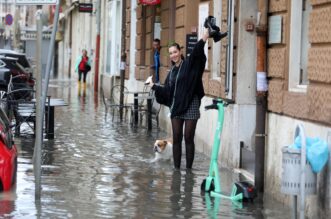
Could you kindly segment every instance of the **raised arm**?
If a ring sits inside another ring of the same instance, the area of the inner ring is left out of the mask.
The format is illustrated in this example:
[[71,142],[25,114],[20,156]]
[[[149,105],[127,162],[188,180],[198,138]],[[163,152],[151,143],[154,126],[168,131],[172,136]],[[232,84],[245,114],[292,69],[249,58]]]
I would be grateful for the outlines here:
[[209,37],[208,29],[204,29],[204,33],[201,39],[196,43],[190,56],[194,57],[198,57],[205,56],[204,51],[205,42],[206,42]]

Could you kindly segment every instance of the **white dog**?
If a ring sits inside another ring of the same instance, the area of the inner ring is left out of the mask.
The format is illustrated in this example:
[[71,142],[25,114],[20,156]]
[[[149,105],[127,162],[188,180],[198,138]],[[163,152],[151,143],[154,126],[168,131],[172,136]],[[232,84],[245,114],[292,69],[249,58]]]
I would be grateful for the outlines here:
[[154,145],[153,149],[155,153],[155,158],[151,161],[154,162],[155,162],[159,160],[168,160],[172,159],[172,150],[173,146],[171,142],[166,140],[156,140],[154,144]]

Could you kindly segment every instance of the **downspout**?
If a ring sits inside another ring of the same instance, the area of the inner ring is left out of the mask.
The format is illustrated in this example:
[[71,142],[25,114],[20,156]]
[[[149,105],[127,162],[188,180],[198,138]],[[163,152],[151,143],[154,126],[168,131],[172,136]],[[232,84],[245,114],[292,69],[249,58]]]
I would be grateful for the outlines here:
[[95,63],[95,67],[94,84],[94,92],[96,93],[98,92],[98,88],[99,70],[99,65],[100,47],[100,38],[101,20],[101,0],[99,0],[97,1],[97,5],[96,14],[97,14],[96,19],[97,24],[96,37],[96,48]]
[[258,0],[258,11],[256,31],[256,41],[257,47],[256,68],[257,73],[256,96],[256,118],[255,141],[256,142],[255,149],[255,186],[258,192],[264,192],[264,172],[265,150],[265,143],[266,133],[265,127],[266,123],[267,99],[267,89],[268,91],[266,75],[267,77],[266,68],[266,48],[267,26],[268,0]]
[[122,31],[121,50],[121,57],[120,76],[120,86],[121,84],[120,91],[120,119],[122,122],[123,116],[123,110],[124,94],[124,84],[125,74],[126,56],[126,14],[126,1],[122,1]]
[[68,72],[68,77],[71,78],[71,73],[72,57],[72,18],[73,20],[72,12],[70,12],[69,31],[69,57]]

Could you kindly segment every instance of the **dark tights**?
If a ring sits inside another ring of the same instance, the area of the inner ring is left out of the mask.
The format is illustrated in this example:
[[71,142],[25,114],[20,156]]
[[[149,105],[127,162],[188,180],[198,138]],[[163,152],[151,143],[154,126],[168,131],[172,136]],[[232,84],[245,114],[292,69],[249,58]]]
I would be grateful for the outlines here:
[[79,81],[80,83],[81,79],[83,73],[83,82],[86,83],[86,79],[87,73],[86,71],[79,71],[81,70],[78,71],[79,75],[78,81]]
[[179,169],[181,164],[182,147],[181,142],[182,144],[183,134],[183,126],[185,122],[185,131],[184,136],[185,140],[186,158],[186,168],[191,169],[193,164],[195,149],[194,139],[197,120],[189,120],[177,119],[173,118],[175,119],[171,119],[172,124],[173,138],[173,152],[174,166]]

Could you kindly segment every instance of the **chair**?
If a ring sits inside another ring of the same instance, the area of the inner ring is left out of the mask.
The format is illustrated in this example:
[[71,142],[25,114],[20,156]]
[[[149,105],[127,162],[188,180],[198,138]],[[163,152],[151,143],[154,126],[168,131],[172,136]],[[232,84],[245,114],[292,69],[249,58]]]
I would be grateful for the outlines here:
[[122,110],[124,110],[126,116],[128,111],[131,107],[131,105],[128,105],[127,102],[127,95],[128,89],[125,87],[123,87],[123,104],[120,103],[121,93],[121,85],[116,85],[112,87],[110,93],[110,98],[107,98],[104,92],[103,88],[101,88],[101,93],[104,105],[105,105],[106,112],[105,113],[105,117],[107,117],[108,111],[108,110],[112,110],[112,120],[113,120],[115,115],[115,111],[119,112]]
[[[140,99],[142,100],[138,101],[138,112],[145,107],[147,106],[145,104],[146,100],[144,99]],[[145,95],[149,94],[149,93],[151,90],[148,85],[144,85],[142,92],[141,90],[141,95]],[[132,108],[133,111],[136,109]]]
[[[139,118],[140,111],[141,112],[143,112],[147,110],[147,108],[146,99],[142,98],[138,100],[138,104],[131,104],[130,124],[133,125],[133,119],[135,114],[137,114]],[[133,97],[142,97],[142,95],[149,95],[152,90],[150,89],[148,85],[145,85],[143,88],[143,90],[138,92],[132,92],[136,95]],[[141,118],[140,121],[141,123]]]
[[[157,102],[155,98],[154,92],[155,91],[151,89],[149,93],[149,96],[153,97],[152,102],[152,109],[150,113],[151,113],[151,119],[156,121],[157,129],[159,129],[159,113],[161,109],[162,105]],[[148,121],[147,120],[148,116],[148,112],[149,114],[147,107],[144,108],[139,111],[140,116],[141,120],[145,117],[146,123],[147,125]]]

